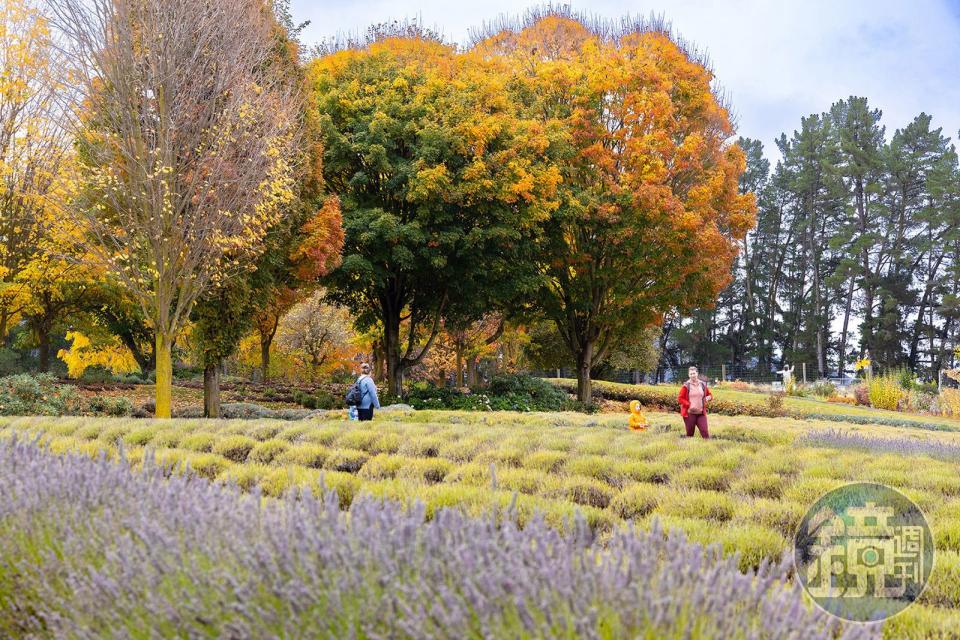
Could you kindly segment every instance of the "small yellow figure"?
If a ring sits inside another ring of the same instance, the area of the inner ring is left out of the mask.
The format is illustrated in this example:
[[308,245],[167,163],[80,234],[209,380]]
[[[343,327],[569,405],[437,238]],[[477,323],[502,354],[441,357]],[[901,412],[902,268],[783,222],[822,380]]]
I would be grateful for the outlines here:
[[636,431],[644,431],[648,428],[649,424],[646,418],[641,411],[641,406],[638,400],[631,401],[629,406],[631,414],[629,420],[629,429]]

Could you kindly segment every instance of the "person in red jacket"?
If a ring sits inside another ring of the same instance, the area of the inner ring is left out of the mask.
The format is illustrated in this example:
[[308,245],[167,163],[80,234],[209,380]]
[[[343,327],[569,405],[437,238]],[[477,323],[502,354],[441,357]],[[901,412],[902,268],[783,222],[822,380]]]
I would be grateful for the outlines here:
[[707,404],[712,399],[712,395],[705,382],[699,379],[698,371],[696,367],[691,366],[688,371],[689,378],[681,388],[678,399],[680,406],[680,412],[685,424],[687,437],[693,437],[695,426],[703,438],[709,438],[706,410]]

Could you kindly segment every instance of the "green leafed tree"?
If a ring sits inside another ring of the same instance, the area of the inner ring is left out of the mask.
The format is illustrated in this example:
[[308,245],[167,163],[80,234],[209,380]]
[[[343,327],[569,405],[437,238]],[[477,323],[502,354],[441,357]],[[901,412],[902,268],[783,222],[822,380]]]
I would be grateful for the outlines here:
[[400,38],[381,32],[371,41],[322,56],[310,68],[322,133],[325,180],[341,199],[345,239],[342,264],[327,280],[329,298],[352,310],[362,331],[378,325],[382,331],[389,391],[400,394],[405,370],[421,362],[442,328],[442,319],[474,314],[492,298],[515,298],[519,292],[535,288],[529,253],[539,228],[556,204],[553,198],[560,173],[543,158],[550,141],[544,124],[520,116],[519,104],[509,99],[510,68],[501,59],[463,55],[425,35],[404,29]]

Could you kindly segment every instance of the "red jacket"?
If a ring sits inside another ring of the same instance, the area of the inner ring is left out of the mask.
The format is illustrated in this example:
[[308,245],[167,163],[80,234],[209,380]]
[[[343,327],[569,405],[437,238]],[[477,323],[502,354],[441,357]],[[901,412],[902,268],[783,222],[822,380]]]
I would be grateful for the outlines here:
[[[688,417],[688,410],[690,406],[688,385],[689,381],[688,381],[683,384],[679,393],[678,399],[680,406],[680,412],[682,417]],[[704,399],[703,414],[707,414],[707,398],[712,398],[712,394],[706,384],[701,379],[699,384],[703,385],[704,393]]]

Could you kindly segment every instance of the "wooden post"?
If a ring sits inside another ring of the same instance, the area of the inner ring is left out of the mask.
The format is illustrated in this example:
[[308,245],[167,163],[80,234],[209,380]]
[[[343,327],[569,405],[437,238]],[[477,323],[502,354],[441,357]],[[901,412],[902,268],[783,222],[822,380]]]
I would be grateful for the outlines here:
[[721,368],[721,381],[726,381],[726,365],[722,363]]
[[805,384],[807,383],[806,368],[806,362],[802,363],[802,373],[803,383]]

